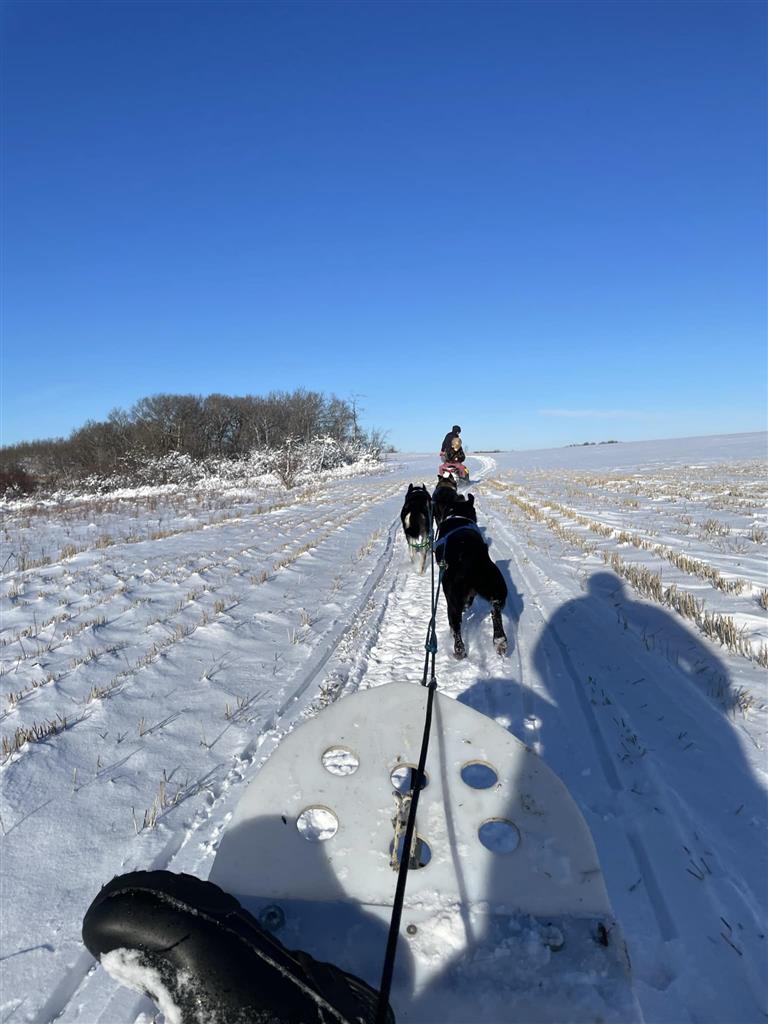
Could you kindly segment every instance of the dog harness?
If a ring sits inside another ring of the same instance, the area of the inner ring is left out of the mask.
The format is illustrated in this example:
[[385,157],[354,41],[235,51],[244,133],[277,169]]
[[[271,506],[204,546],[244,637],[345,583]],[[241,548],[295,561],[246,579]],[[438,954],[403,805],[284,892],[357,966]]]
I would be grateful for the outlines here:
[[447,522],[452,519],[457,519],[462,520],[462,525],[456,527],[444,536],[439,538],[435,543],[433,548],[434,554],[438,562],[445,560],[445,549],[448,539],[463,531],[471,530],[477,533],[482,537],[482,533],[476,523],[462,516],[451,515],[446,517],[442,522],[441,527]]

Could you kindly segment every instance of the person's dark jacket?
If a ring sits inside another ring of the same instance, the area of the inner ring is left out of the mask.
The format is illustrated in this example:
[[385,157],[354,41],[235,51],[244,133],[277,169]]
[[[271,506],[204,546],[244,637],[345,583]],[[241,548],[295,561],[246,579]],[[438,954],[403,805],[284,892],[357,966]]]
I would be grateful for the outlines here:
[[451,449],[451,443],[453,438],[459,435],[450,430],[445,436],[440,451],[446,458],[450,455]]
[[455,450],[449,446],[449,448],[445,455],[444,461],[449,463],[451,462],[464,464],[466,456],[462,447]]

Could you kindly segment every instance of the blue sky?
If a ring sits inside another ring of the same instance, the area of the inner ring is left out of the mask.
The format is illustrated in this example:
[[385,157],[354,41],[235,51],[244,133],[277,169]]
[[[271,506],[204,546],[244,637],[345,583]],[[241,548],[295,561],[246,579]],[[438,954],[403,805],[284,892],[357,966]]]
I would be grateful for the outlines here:
[[50,3],[6,2],[3,11],[3,174],[2,443],[60,435],[156,392],[254,394],[305,387],[358,399],[367,426],[380,428],[401,449],[432,450],[453,422],[461,423],[468,448],[530,448],[609,438],[627,440],[765,429],[766,392],[766,6],[757,2],[328,3]]

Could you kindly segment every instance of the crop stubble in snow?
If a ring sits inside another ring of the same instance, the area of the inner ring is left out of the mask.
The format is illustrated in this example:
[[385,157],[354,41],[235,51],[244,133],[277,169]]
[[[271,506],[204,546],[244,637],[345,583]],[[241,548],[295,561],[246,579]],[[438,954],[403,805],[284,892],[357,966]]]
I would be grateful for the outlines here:
[[[104,880],[130,867],[169,866],[206,876],[223,827],[246,783],[286,729],[351,688],[420,678],[429,601],[428,578],[413,574],[396,524],[406,481],[430,482],[434,460],[413,456],[381,475],[319,482],[310,492],[209,496],[182,493],[123,496],[49,507],[5,506],[5,552],[17,552],[3,571],[0,655],[3,882],[3,1021],[33,1020],[44,1009],[75,1021],[77,1000],[99,1020],[134,1020],[141,1006],[130,997],[116,1018],[113,988],[89,975],[78,938],[81,914]],[[511,589],[505,619],[511,654],[502,661],[493,652],[487,606],[467,612],[468,661],[453,662],[443,604],[438,611],[438,685],[442,691],[477,708],[533,746],[563,778],[593,830],[614,908],[626,933],[644,1013],[649,1021],[756,1021],[765,1005],[765,805],[765,671],[758,662],[768,635],[761,595],[767,590],[764,437],[615,446],[616,450],[505,454],[470,462],[481,524]],[[732,620],[742,645],[722,646],[703,628],[706,614]],[[680,615],[687,594],[698,613]]]

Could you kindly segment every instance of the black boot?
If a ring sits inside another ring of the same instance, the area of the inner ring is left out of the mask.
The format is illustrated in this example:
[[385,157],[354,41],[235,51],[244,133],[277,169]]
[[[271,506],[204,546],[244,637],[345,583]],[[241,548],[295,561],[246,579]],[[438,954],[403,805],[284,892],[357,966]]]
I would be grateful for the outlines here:
[[[153,870],[117,876],[104,887],[88,909],[83,922],[83,940],[94,957],[112,954],[105,965],[117,979],[148,995],[168,1017],[168,1007],[176,1007],[182,1024],[338,1024],[374,1024],[378,993],[360,979],[331,964],[319,962],[304,952],[288,950],[234,899],[212,883],[184,874]],[[389,1009],[388,1024],[396,1024]]]

